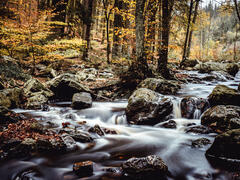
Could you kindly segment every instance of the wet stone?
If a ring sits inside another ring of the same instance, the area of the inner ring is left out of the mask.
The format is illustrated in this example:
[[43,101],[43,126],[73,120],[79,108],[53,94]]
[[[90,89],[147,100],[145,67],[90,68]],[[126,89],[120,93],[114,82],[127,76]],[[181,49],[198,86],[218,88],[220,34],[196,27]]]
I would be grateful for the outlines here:
[[82,92],[80,93],[76,93],[73,95],[72,102],[72,107],[75,109],[81,109],[90,108],[92,105],[92,98],[90,93]]
[[91,161],[85,161],[81,162],[78,162],[73,164],[73,172],[80,177],[88,177],[92,175],[93,173],[93,162]]
[[150,156],[139,158],[132,158],[123,163],[122,166],[122,167],[126,177],[127,176],[133,179],[141,179],[152,178],[165,179],[168,172],[168,168],[161,158],[155,155],[150,155]]
[[214,132],[212,129],[205,126],[199,125],[195,125],[197,126],[190,126],[185,129],[185,132],[188,133],[203,134],[209,134]]
[[209,139],[205,138],[201,138],[197,139],[193,141],[192,142],[192,147],[197,148],[201,148],[209,144],[211,144],[211,141]]
[[176,129],[177,128],[177,124],[174,120],[170,120],[166,122],[165,122],[155,125],[155,127],[159,127],[172,129]]
[[88,130],[89,132],[98,134],[99,136],[103,136],[106,134],[104,132],[99,125],[94,125],[96,126],[92,127]]

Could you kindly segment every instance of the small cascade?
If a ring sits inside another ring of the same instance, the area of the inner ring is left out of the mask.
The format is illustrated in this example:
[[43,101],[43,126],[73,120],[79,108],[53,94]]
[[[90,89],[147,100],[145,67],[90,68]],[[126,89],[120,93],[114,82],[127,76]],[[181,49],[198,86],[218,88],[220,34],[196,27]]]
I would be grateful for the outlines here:
[[181,109],[181,99],[174,99],[172,100],[173,104],[173,114],[175,119],[180,118],[182,118]]
[[193,115],[193,119],[200,119],[201,114],[201,110],[200,110],[196,108]]

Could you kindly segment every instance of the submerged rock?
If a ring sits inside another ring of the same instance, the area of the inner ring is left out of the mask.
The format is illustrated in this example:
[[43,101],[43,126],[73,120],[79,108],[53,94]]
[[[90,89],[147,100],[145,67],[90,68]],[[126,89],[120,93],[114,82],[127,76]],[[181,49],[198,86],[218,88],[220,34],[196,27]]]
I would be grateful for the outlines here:
[[150,89],[159,93],[162,94],[168,95],[168,94],[172,95],[177,93],[177,92],[180,88],[179,82],[172,80],[161,79],[153,78],[147,78],[139,84],[139,88],[145,88]]
[[212,143],[211,142],[209,139],[205,138],[200,138],[198,139],[197,139],[193,141],[192,142],[192,147],[197,148],[201,148]]
[[75,109],[81,109],[90,108],[92,105],[92,98],[90,93],[82,92],[80,93],[75,93],[72,98],[72,107]]
[[131,177],[129,178],[138,179],[145,179],[154,178],[161,179],[165,179],[168,172],[168,168],[161,158],[155,155],[153,155],[149,156],[140,158],[132,158],[123,163],[122,165],[123,171],[127,174],[125,175]]
[[192,125],[188,127],[185,129],[186,134],[187,133],[202,134],[207,134],[214,133],[214,132],[211,128],[201,125]]
[[173,120],[168,120],[170,121],[163,122],[156,125],[155,126],[155,127],[159,127],[172,129],[176,129],[177,127],[177,123]]
[[233,105],[240,106],[240,92],[234,89],[228,87],[224,85],[217,85],[212,92],[208,97],[208,101],[209,101],[211,106],[220,105]]
[[240,128],[240,107],[236,106],[226,105],[228,106],[221,105],[217,105],[219,106],[215,106],[209,109],[205,112],[204,113],[201,118],[201,124],[207,126],[211,127],[213,129],[218,132],[224,132],[229,130],[236,129]]
[[159,94],[149,89],[144,88],[140,88],[135,91],[131,96],[128,101],[128,105],[126,109],[126,111],[127,121],[132,124],[145,125],[153,125],[163,121],[168,120],[165,118],[171,114],[173,109],[173,105],[170,99]]
[[47,82],[48,87],[53,91],[56,99],[65,100],[71,100],[73,96],[73,94],[81,92],[90,92],[90,90],[79,82],[79,80],[76,75],[68,73],[64,73],[66,74],[62,74]]
[[240,160],[240,129],[234,129],[236,130],[231,130],[226,132],[222,134],[217,136],[214,141],[211,147],[207,150],[206,155],[208,156],[220,158],[227,158]]
[[81,162],[78,162],[73,164],[73,172],[80,177],[87,177],[92,175],[93,173],[93,162],[91,161],[85,161]]
[[209,109],[209,103],[206,99],[194,97],[189,97],[191,96],[187,97],[186,97],[181,100],[181,113],[182,117],[189,119],[193,119],[193,118],[197,119],[201,117],[200,116],[208,107]]

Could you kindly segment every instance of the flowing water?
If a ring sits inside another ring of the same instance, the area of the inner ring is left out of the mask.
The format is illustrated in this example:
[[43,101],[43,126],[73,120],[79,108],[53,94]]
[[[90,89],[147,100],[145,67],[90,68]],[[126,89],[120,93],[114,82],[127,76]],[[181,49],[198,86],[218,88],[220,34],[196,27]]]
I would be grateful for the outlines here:
[[[205,151],[211,146],[208,145],[202,148],[192,148],[192,141],[204,137],[209,139],[213,142],[215,134],[202,135],[190,133],[185,133],[185,129],[189,124],[194,123],[200,125],[200,119],[201,112],[197,109],[194,114],[194,119],[185,119],[181,117],[180,101],[183,96],[189,95],[206,98],[217,84],[224,84],[236,89],[240,78],[240,72],[234,80],[228,80],[224,82],[202,82],[202,84],[188,84],[183,86],[177,97],[173,97],[174,111],[173,109],[174,119],[177,124],[177,129],[169,129],[157,127],[146,126],[128,125],[126,121],[124,110],[127,105],[127,101],[109,102],[94,102],[91,108],[83,110],[74,110],[70,108],[70,102],[65,102],[56,104],[50,107],[50,111],[47,112],[30,110],[28,111],[17,109],[14,111],[24,113],[34,117],[45,125],[55,124],[54,128],[59,129],[64,122],[70,122],[71,126],[80,127],[82,122],[86,122],[87,125],[92,126],[98,124],[99,126],[116,130],[119,134],[111,135],[109,134],[95,139],[95,143],[90,146],[87,144],[78,143],[79,149],[77,152],[65,154],[66,155],[51,157],[35,157],[28,159],[17,159],[5,162],[0,165],[0,179],[3,180],[7,179],[12,180],[30,179],[35,180],[67,180],[78,179],[72,171],[72,166],[74,162],[87,160],[91,160],[95,162],[93,176],[84,179],[99,179],[108,175],[106,168],[113,167],[119,167],[123,161],[131,157],[140,157],[154,154],[158,155],[165,161],[169,168],[171,175],[168,179],[181,180],[214,180],[229,180],[228,172],[210,164],[205,155]],[[117,179],[116,176],[111,179]],[[194,74],[196,72],[188,72]]]

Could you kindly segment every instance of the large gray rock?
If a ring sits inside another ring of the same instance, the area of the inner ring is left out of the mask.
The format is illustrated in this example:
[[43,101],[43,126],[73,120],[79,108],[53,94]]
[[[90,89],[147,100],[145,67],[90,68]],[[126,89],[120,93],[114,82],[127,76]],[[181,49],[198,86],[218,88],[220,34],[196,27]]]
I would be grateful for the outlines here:
[[226,105],[228,106],[221,105],[217,105],[219,106],[215,106],[209,109],[205,112],[204,113],[201,118],[201,124],[212,128],[213,129],[217,132],[224,132],[229,130],[236,129],[240,128],[240,107],[236,106]]
[[25,97],[26,101],[24,105],[24,108],[29,109],[39,109],[45,104],[47,104],[48,100],[54,95],[52,91],[50,90],[43,84],[38,80],[36,79],[30,79],[24,84],[23,91],[23,96]]
[[177,92],[180,88],[180,86],[178,82],[173,80],[160,79],[154,78],[147,78],[139,84],[139,88],[145,88],[150,89],[159,93],[162,94],[168,95],[168,94],[172,95],[177,93]]
[[153,91],[149,89],[144,88],[140,88],[135,91],[134,92],[130,97],[128,101],[128,105],[126,110],[126,114],[128,122],[133,124],[144,125],[153,125],[163,121],[168,120],[165,118],[171,114],[173,109],[173,105],[170,99],[165,97],[160,94]]
[[181,67],[185,68],[189,67],[193,67],[197,65],[198,63],[199,65],[199,61],[195,59],[185,59],[181,62],[180,66],[181,64]]
[[213,71],[223,71],[228,73],[233,76],[235,76],[239,69],[238,65],[234,63],[227,63],[211,62],[205,62],[197,64],[194,68],[195,70],[199,70],[200,73],[209,73]]
[[240,129],[234,129],[236,130],[231,130],[226,132],[222,134],[217,136],[214,141],[211,147],[206,151],[206,155],[212,157],[223,158],[227,158],[240,160]]
[[218,105],[233,105],[240,106],[240,92],[234,89],[228,87],[224,85],[217,85],[213,90],[211,94],[208,96],[208,100],[211,106]]
[[127,176],[128,176],[134,179],[148,179],[150,178],[165,179],[168,172],[168,168],[161,158],[155,155],[153,155],[149,156],[140,158],[132,158],[128,160],[122,164],[123,172],[127,174]]
[[20,107],[21,105],[21,98],[22,90],[19,88],[11,88],[13,89],[8,89],[0,90],[0,106],[3,106],[9,108],[13,108]]
[[196,119],[200,118],[200,116],[208,107],[209,109],[209,103],[206,99],[194,97],[188,96],[189,97],[184,97],[181,101],[181,113],[182,117],[186,118],[191,119],[195,118]]
[[80,93],[76,93],[73,95],[72,102],[72,107],[75,109],[81,109],[90,108],[92,105],[92,98],[90,93],[82,92]]
[[47,82],[49,89],[53,91],[55,95],[54,97],[57,99],[64,100],[71,100],[73,95],[73,94],[81,92],[90,92],[90,90],[79,82],[79,80],[77,76],[73,74],[66,73],[58,76],[50,81]]

